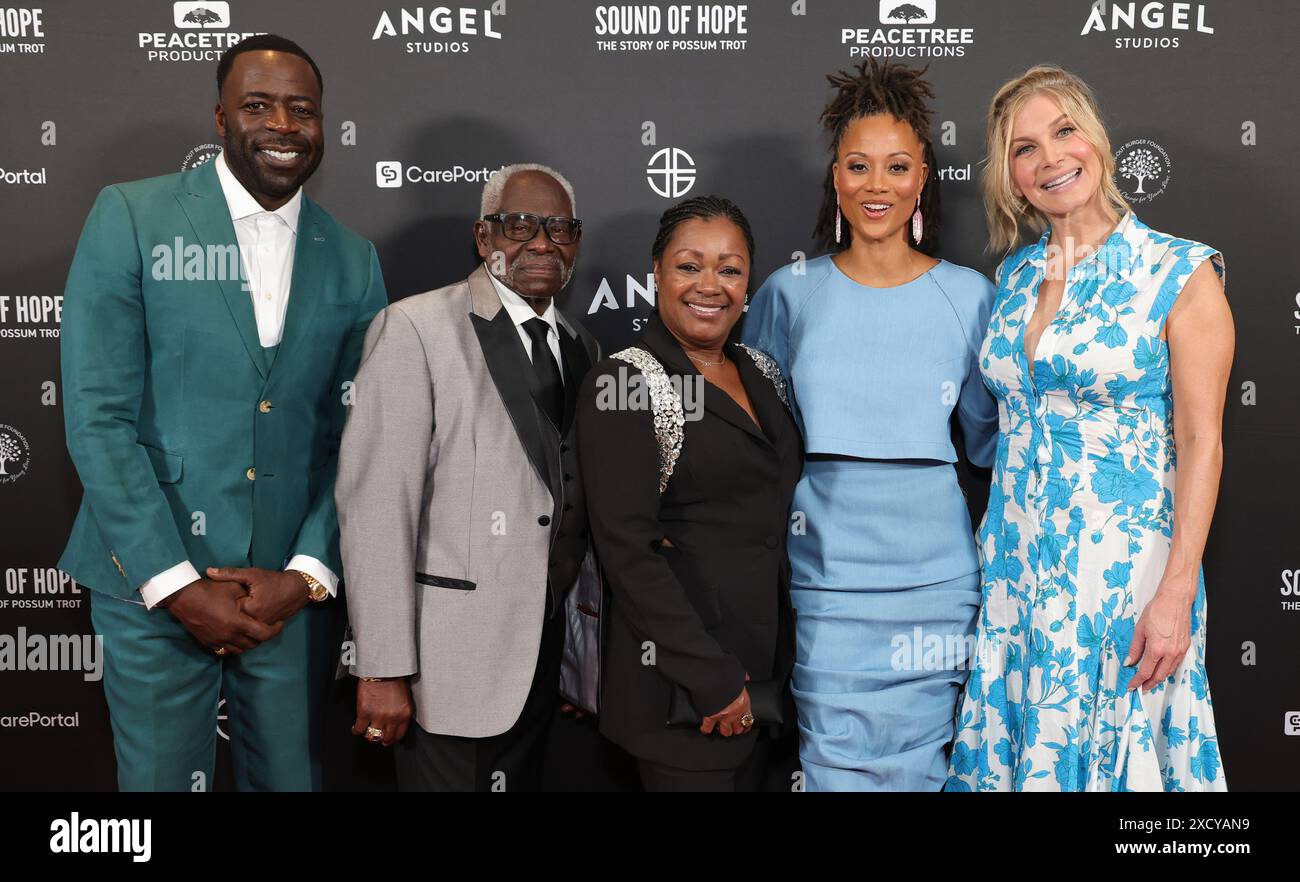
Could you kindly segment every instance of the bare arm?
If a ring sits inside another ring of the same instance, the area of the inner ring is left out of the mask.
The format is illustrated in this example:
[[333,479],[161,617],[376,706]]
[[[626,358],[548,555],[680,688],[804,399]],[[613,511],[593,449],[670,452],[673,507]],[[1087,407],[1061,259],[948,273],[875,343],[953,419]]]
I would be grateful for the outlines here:
[[1153,688],[1177,669],[1190,644],[1190,616],[1197,592],[1202,557],[1218,495],[1223,460],[1222,427],[1227,384],[1235,347],[1235,330],[1222,283],[1208,259],[1188,279],[1170,313],[1167,326],[1174,405],[1174,440],[1177,458],[1172,542],[1167,564],[1155,597],[1143,611],[1130,653],[1130,664],[1141,656],[1143,663],[1129,686]]

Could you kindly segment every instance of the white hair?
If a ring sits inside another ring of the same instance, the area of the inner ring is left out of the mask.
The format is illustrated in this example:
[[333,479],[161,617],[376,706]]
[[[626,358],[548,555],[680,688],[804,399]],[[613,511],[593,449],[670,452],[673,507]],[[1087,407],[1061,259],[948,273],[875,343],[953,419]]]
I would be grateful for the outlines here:
[[576,218],[576,202],[573,189],[568,180],[556,170],[544,165],[533,163],[518,163],[505,166],[490,176],[482,191],[480,217],[495,213],[500,210],[503,191],[510,178],[518,172],[535,171],[543,173],[553,178],[564,190],[570,203],[570,210]]

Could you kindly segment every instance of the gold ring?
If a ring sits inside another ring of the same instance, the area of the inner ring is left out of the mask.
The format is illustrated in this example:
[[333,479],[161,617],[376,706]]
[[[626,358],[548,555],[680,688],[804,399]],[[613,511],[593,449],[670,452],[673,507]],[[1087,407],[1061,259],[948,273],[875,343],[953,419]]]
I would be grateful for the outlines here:
[[751,713],[745,713],[740,719],[740,724],[746,728],[750,727],[755,723],[755,719]]
[[226,647],[222,646],[223,647],[219,647],[214,651],[216,655],[221,656],[226,655],[227,651]]
[[382,739],[384,733],[382,729],[371,726],[366,728],[365,735],[366,739],[370,741],[377,741]]

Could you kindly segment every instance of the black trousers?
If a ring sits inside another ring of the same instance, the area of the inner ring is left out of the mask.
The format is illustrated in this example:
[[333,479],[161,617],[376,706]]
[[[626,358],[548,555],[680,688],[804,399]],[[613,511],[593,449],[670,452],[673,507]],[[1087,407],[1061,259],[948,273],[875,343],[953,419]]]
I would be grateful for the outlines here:
[[770,742],[765,732],[759,732],[755,734],[756,742],[749,756],[739,767],[732,769],[697,771],[680,769],[644,759],[637,758],[637,767],[645,792],[757,792],[764,789],[770,748]]
[[405,738],[396,747],[395,760],[399,790],[406,792],[449,792],[540,791],[547,735],[559,701],[559,678],[565,631],[564,612],[557,611],[544,622],[537,663],[529,693],[519,718],[509,730],[496,736],[474,738],[428,733],[417,724],[411,726]]

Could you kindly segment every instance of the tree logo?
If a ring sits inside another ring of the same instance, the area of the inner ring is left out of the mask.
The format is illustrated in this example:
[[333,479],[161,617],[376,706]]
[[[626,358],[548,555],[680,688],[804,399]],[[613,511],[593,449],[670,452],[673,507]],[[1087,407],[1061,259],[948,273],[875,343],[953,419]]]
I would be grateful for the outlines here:
[[26,474],[30,466],[30,446],[25,436],[15,428],[6,424],[0,424],[0,484],[15,482]]
[[1136,139],[1125,144],[1114,153],[1116,168],[1116,182],[1123,196],[1131,202],[1140,203],[1151,201],[1162,194],[1168,186],[1172,171],[1172,163],[1166,151],[1157,143],[1149,139]]
[[907,26],[934,23],[936,19],[936,0],[881,0],[880,7],[880,20],[882,24],[902,24]]
[[173,3],[174,24],[178,28],[190,29],[195,28],[225,28],[229,26],[230,20],[229,2],[220,2],[220,0],[200,0],[200,2],[187,2],[183,1]]

